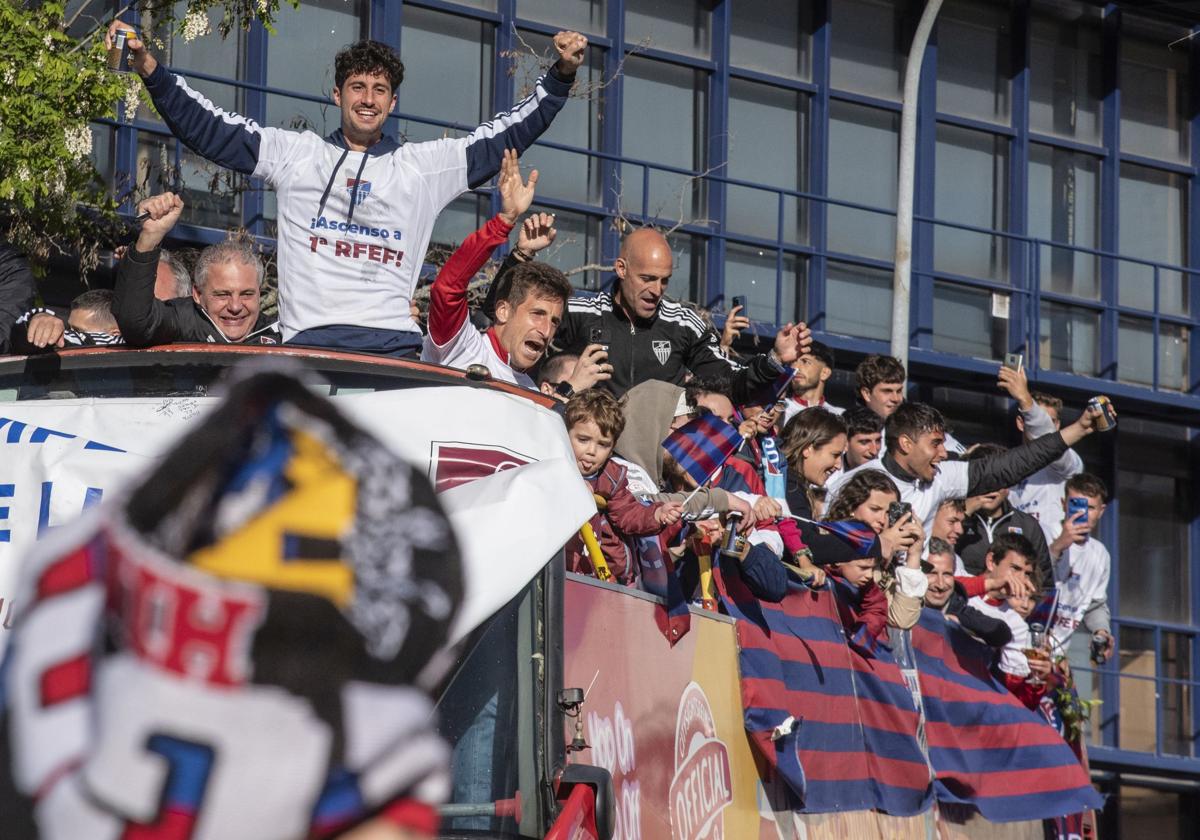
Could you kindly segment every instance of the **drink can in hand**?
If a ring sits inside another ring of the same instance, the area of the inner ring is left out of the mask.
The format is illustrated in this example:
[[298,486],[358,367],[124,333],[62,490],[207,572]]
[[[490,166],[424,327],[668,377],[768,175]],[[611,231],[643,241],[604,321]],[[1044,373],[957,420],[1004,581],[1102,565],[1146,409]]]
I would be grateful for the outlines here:
[[1100,431],[1107,431],[1116,427],[1117,421],[1111,402],[1107,396],[1100,395],[1090,399],[1088,403],[1089,409],[1099,410],[1100,414],[1096,421],[1096,428]]
[[112,40],[112,44],[107,53],[107,66],[109,70],[121,72],[128,71],[128,30],[121,29],[115,33]]

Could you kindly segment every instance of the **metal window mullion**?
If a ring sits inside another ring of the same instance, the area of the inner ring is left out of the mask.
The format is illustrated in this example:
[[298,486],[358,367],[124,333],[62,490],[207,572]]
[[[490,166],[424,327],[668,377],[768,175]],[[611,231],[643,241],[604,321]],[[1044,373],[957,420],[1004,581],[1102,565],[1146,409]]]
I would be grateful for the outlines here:
[[[1102,84],[1105,94],[1102,105],[1103,121],[1103,140],[1108,153],[1101,161],[1101,250],[1111,253],[1117,253],[1119,236],[1119,189],[1121,160],[1120,147],[1120,88],[1119,84],[1120,10],[1114,2],[1105,6],[1102,24]],[[1117,360],[1119,355],[1117,325],[1118,321],[1114,312],[1110,310],[1102,314],[1099,342],[1099,377],[1116,381]],[[1101,298],[1112,303],[1117,302],[1118,264],[1115,258],[1101,258]]]
[[[730,97],[731,88],[729,71],[733,0],[722,0],[713,7],[711,15],[712,56],[716,66],[707,83],[709,92],[706,153],[699,168],[728,174]],[[725,233],[727,229],[728,189],[724,181],[705,179],[704,187],[708,218],[715,220],[718,235],[708,238],[708,261],[705,287],[699,291],[698,298],[711,307],[718,300],[724,301],[724,310],[730,308],[725,298]],[[779,272],[777,269],[776,284],[776,312],[779,307]]]
[[[809,99],[809,144],[808,177],[805,191],[814,195],[827,196],[829,179],[830,68],[831,54],[831,0],[814,3],[811,40],[812,79],[817,86],[817,92]],[[822,201],[805,201],[802,206],[807,210],[809,243],[814,252],[807,265],[807,300],[804,315],[812,330],[824,331],[827,302],[826,274],[827,270],[828,205]]]
[[[1029,119],[1031,12],[1029,0],[1019,0],[1013,11],[1012,60],[1009,65],[1016,70],[1011,81],[1012,123],[1014,134],[1009,152],[1009,171],[1010,199],[1008,217],[1009,232],[1028,238],[1028,204]],[[1032,347],[1024,345],[1023,337],[1028,331],[1025,321],[1028,307],[1020,305],[1030,282],[1028,272],[1030,267],[1029,252],[1034,246],[1027,238],[1007,240],[1006,245],[1009,251],[1009,280],[1013,289],[1010,299],[1006,349],[1015,350],[1019,348],[1028,357],[1032,352]]]
[[[603,76],[607,84],[604,93],[601,126],[601,151],[611,155],[620,155],[622,151],[623,97],[624,74],[622,70],[625,54],[621,46],[624,42],[623,4],[608,1],[606,8],[607,20],[607,37],[614,46],[604,52]],[[616,219],[620,212],[620,202],[622,166],[610,158],[601,158],[601,200],[609,218]],[[610,264],[618,256],[622,232],[609,223],[603,227],[601,238],[601,262]]]
[[[262,24],[255,22],[245,34],[245,58],[242,76],[244,80],[256,85],[266,86],[268,78],[269,36]],[[260,179],[251,179],[247,176],[248,189],[242,192],[242,223],[257,236],[265,236],[265,183]],[[253,88],[242,88],[244,98],[243,107],[245,116],[260,125],[266,125],[266,92]]]
[[[1200,126],[1200,109],[1193,107],[1193,115],[1190,121],[1190,143],[1192,171],[1188,177],[1187,228],[1187,252],[1185,262],[1190,269],[1200,269],[1200,174]],[[1184,374],[1186,378],[1183,389],[1185,393],[1196,394],[1200,386],[1200,329],[1196,329],[1200,322],[1200,274],[1187,274],[1186,278],[1189,314],[1192,325],[1189,329],[1187,345],[1188,349],[1188,362]],[[1192,96],[1200,96],[1200,37],[1191,37],[1190,42],[1189,86]],[[1193,26],[1192,31],[1193,36],[1200,34],[1200,26]]]
[[1162,678],[1165,671],[1163,659],[1162,628],[1156,625],[1153,629],[1155,674],[1154,684],[1155,698],[1155,755],[1160,756],[1164,755],[1163,746],[1164,703]]
[[[490,115],[499,113],[510,108],[515,100],[516,83],[514,74],[507,71],[514,60],[511,55],[517,44],[515,28],[516,10],[516,0],[497,0],[497,7],[501,20],[493,29],[493,78],[491,107],[488,115],[481,115],[481,120],[487,120]],[[498,189],[489,189],[490,209],[489,217],[500,212],[502,205]],[[508,243],[502,248],[502,252],[508,252]],[[507,60],[500,57],[506,54],[510,56]]]
[[[937,86],[938,30],[936,25],[927,45],[922,68],[918,105],[915,173],[915,201],[914,216],[935,217],[936,143],[937,133]],[[913,255],[912,294],[909,318],[910,325],[909,346],[932,351],[934,296],[935,285],[933,279],[935,243],[934,225],[929,222],[916,221],[913,242]]]

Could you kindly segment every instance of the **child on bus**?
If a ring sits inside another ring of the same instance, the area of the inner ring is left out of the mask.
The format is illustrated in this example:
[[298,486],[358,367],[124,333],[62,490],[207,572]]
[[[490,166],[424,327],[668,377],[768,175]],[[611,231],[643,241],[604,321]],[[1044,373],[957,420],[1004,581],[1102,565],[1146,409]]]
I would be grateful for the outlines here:
[[828,566],[839,614],[849,640],[873,648],[875,642],[888,640],[888,601],[886,595],[877,582],[878,561],[870,556],[846,561]]
[[[678,502],[642,503],[629,491],[627,479],[627,469],[611,459],[613,448],[625,425],[622,407],[612,395],[602,389],[590,389],[574,395],[565,406],[564,416],[577,467],[596,497],[599,510],[589,523],[596,534],[605,563],[615,582],[632,585],[637,581],[638,571],[630,539],[659,533],[666,527],[680,521],[683,506]],[[581,539],[577,536],[568,545],[566,551],[568,571],[600,576]]]

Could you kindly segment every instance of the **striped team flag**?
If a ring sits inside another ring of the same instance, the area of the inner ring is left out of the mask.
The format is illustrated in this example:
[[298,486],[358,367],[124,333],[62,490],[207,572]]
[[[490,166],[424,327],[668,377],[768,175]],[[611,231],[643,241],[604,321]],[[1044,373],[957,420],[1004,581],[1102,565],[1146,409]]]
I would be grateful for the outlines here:
[[828,521],[802,520],[810,523],[819,531],[826,531],[833,534],[859,552],[859,557],[869,557],[871,549],[878,537],[874,530],[869,526],[858,520]]
[[897,815],[913,815],[930,809],[933,796],[930,770],[917,740],[918,717],[910,691],[888,650],[881,648],[870,654],[847,643],[832,589],[812,590],[793,579],[789,593],[779,605],[755,600],[736,572],[721,574],[718,566],[716,577],[723,607],[736,621],[745,726],[755,750],[786,784],[791,806],[809,814],[871,809]]
[[1103,807],[1103,802],[1074,752],[1055,729],[1026,707],[991,675],[990,665],[995,653],[932,609],[925,609],[911,635],[925,715],[930,762],[937,773],[936,790],[937,800],[973,805],[985,819],[997,822],[1053,818]]
[[663,442],[663,446],[686,473],[702,486],[710,480],[714,472],[726,462],[737,450],[744,440],[736,428],[715,415],[705,414],[672,431]]

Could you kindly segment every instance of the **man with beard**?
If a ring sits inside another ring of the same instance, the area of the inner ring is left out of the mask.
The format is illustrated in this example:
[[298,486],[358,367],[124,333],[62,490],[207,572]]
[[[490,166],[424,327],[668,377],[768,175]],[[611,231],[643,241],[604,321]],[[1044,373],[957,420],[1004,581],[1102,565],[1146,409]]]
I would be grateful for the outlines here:
[[820,406],[836,414],[842,414],[845,410],[827,402],[824,393],[825,384],[832,374],[835,362],[833,351],[826,345],[820,342],[814,341],[808,351],[792,364],[796,372],[791,383],[791,397],[785,405],[784,425],[795,415],[809,407]]

